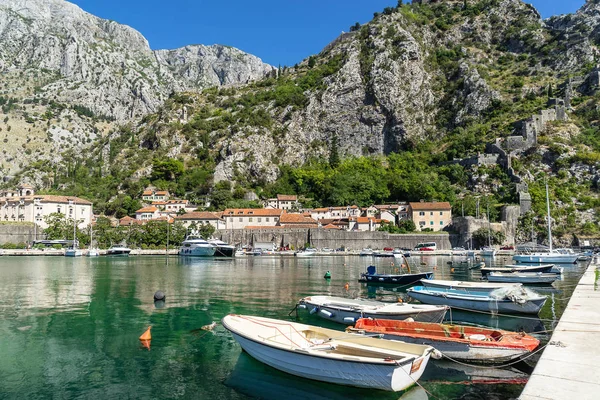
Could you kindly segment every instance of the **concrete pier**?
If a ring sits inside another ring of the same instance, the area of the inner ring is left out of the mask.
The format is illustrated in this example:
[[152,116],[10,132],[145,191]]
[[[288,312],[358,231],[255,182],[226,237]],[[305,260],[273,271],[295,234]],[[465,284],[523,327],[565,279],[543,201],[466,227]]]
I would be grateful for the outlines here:
[[571,298],[553,334],[548,346],[544,349],[543,353],[519,399],[524,400],[555,399],[596,400],[600,398],[600,286],[600,282],[596,282],[596,268],[600,269],[597,257],[588,268],[582,277]]

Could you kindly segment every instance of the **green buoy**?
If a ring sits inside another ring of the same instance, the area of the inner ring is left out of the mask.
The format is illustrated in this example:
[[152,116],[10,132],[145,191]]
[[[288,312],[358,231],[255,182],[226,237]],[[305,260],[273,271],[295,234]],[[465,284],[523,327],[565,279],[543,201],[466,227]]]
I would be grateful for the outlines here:
[[324,276],[325,279],[331,279],[331,275],[330,271],[327,271]]

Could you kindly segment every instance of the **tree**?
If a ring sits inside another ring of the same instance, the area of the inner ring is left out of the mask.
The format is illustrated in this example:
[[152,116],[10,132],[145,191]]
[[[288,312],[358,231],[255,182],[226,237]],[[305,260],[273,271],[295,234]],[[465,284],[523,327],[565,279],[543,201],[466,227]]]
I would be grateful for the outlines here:
[[309,68],[313,68],[316,64],[316,60],[314,56],[310,56],[308,60],[308,66]]
[[182,161],[176,159],[168,158],[164,160],[158,159],[154,159],[153,162],[151,180],[157,180],[174,181],[180,176],[184,173],[184,166]]
[[350,32],[354,32],[360,30],[361,26],[362,25],[358,22],[357,21],[354,25],[350,26]]
[[44,217],[45,223],[48,225],[44,232],[48,240],[55,240],[66,239],[68,230],[67,221],[65,215],[61,213],[53,213],[49,215]]
[[340,162],[340,158],[338,150],[338,139],[336,134],[334,134],[331,139],[331,145],[329,159],[329,163],[330,167],[335,169],[339,166]]
[[399,221],[398,226],[399,229],[404,231],[405,232],[413,232],[416,230],[416,226],[414,222],[412,220],[408,219],[404,219]]
[[486,228],[481,228],[477,230],[472,234],[473,239],[480,247],[488,245],[489,241],[488,234],[492,245],[498,245],[503,243],[505,239],[505,234],[500,231],[496,231]]
[[204,239],[210,239],[215,231],[215,227],[212,225],[208,223],[201,223],[197,230],[199,235]]

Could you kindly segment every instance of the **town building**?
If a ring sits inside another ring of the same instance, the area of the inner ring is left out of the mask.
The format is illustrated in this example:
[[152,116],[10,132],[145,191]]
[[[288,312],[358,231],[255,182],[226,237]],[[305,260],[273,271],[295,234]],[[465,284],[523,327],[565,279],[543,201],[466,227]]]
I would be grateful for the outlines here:
[[147,201],[145,202],[160,201],[164,201],[169,200],[170,196],[170,195],[168,191],[157,190],[153,188],[149,188],[145,190],[144,191],[142,195],[142,200]]
[[217,230],[226,228],[225,222],[221,216],[221,213],[203,212],[192,212],[176,216],[174,217],[175,221],[182,223],[187,229],[193,224],[197,225],[205,224],[209,224],[213,226]]
[[272,198],[265,200],[264,204],[265,208],[276,209],[291,210],[295,210],[299,209],[299,203],[296,195],[289,195],[277,194],[276,198]]
[[183,211],[188,212],[196,210],[196,206],[191,206],[188,200],[172,199],[173,200],[159,201],[153,201],[150,205],[157,207],[162,211],[169,213],[177,213],[183,210]]
[[361,208],[355,205],[350,206],[332,207],[321,208],[317,208],[310,211],[311,217],[316,220],[327,219],[346,219],[352,217],[361,217]]
[[160,211],[157,207],[153,206],[147,206],[149,207],[144,207],[136,211],[136,219],[142,221],[147,221],[151,220],[156,219],[161,216]]
[[281,215],[279,222],[279,226],[290,228],[318,228],[318,223],[315,219],[311,218],[310,214],[290,213],[285,213]]
[[421,231],[427,228],[431,229],[433,231],[441,231],[451,224],[452,220],[452,211],[450,203],[446,202],[411,202],[409,205],[409,214],[416,227],[417,231]]
[[243,229],[248,226],[269,227],[277,226],[282,215],[285,211],[281,209],[226,209],[223,213],[223,218],[226,224],[226,229]]
[[370,232],[378,230],[381,225],[381,220],[373,217],[354,217],[349,220],[352,231],[357,231]]
[[72,196],[44,195],[36,195],[32,186],[25,184],[14,190],[8,190],[0,191],[0,221],[13,222],[32,222],[42,229],[48,228],[45,218],[55,213],[64,214],[67,219],[76,219],[78,227],[82,229],[88,226],[93,221],[93,216],[92,203],[87,200]]

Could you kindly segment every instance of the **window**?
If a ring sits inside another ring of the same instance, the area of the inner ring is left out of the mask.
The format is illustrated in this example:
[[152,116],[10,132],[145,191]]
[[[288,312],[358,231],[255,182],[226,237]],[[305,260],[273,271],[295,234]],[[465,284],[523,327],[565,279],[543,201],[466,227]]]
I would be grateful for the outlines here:
[[425,226],[426,222],[424,221],[420,221],[419,224],[421,226]]
[[259,217],[258,220],[258,222],[262,222],[262,218]]
[[432,212],[430,212],[430,216],[433,216],[435,214]]
[[249,222],[253,222],[253,218],[251,216],[249,219]]
[[442,216],[443,215],[443,211],[440,211],[440,214],[438,215]]
[[278,220],[277,216],[276,218],[275,216],[274,221],[277,222]]
[[243,220],[244,219],[240,217],[239,220],[239,222],[242,222]]
[[269,222],[269,217],[266,217],[265,220],[267,222]]
[[444,222],[442,221],[440,221],[440,225],[444,225]]
[[434,225],[434,222],[432,221],[430,221],[430,225]]
[[419,216],[424,216],[425,214],[425,212],[419,212]]

